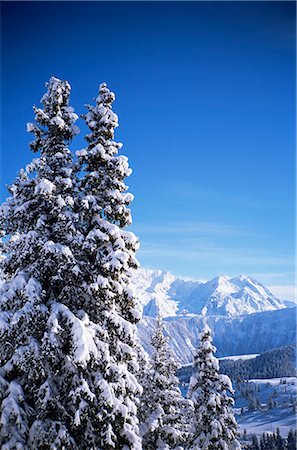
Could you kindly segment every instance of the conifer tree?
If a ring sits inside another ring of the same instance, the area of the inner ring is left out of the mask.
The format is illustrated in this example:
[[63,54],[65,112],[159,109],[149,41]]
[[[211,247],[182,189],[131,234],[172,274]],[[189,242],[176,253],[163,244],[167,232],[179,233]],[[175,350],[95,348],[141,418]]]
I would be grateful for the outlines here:
[[[76,206],[79,216],[79,229],[83,237],[78,258],[80,260],[79,269],[83,289],[86,294],[82,300],[83,307],[91,321],[97,324],[98,338],[105,348],[97,362],[96,370],[100,375],[97,380],[96,408],[88,413],[88,421],[98,425],[98,432],[94,444],[105,450],[116,449],[141,449],[138,425],[137,410],[138,398],[141,392],[141,387],[137,381],[138,365],[138,342],[136,332],[136,325],[141,315],[130,280],[130,272],[139,266],[134,255],[139,245],[137,238],[130,232],[123,229],[131,223],[131,214],[128,206],[134,197],[127,190],[124,180],[131,173],[126,156],[117,154],[122,145],[114,140],[114,132],[118,124],[118,116],[111,110],[115,96],[103,82],[100,86],[96,104],[88,106],[88,112],[84,117],[91,132],[86,137],[88,144],[87,148],[77,152],[79,169],[82,175],[78,184],[78,199]],[[86,423],[81,422],[82,432]]]
[[288,434],[287,441],[287,450],[295,450],[296,448],[296,429],[293,433],[293,430],[290,430]]
[[[0,308],[1,330],[0,350],[1,358],[0,374],[1,442],[3,450],[14,448],[42,449],[127,449],[140,450],[136,405],[140,388],[135,376],[137,369],[135,325],[140,316],[129,281],[129,269],[138,266],[134,254],[139,242],[134,236],[121,228],[131,221],[127,204],[133,196],[121,193],[126,189],[122,179],[129,173],[127,159],[116,155],[119,145],[106,136],[112,133],[107,117],[99,117],[102,134],[97,136],[104,149],[113,155],[106,168],[98,153],[99,167],[95,178],[97,159],[91,140],[84,162],[91,155],[88,165],[82,164],[83,178],[74,176],[72,158],[67,145],[78,130],[74,123],[77,118],[69,104],[70,85],[53,77],[48,84],[48,91],[42,100],[43,108],[35,108],[36,124],[28,124],[28,130],[36,136],[30,147],[41,154],[19,176],[11,188],[12,195],[2,207],[1,226],[9,241],[3,246],[6,257],[2,265],[6,283],[2,287]],[[110,111],[111,123],[116,124],[115,115]],[[96,209],[96,200],[101,209]]]
[[227,395],[227,391],[233,394],[233,389],[229,377],[219,374],[219,368],[218,361],[214,356],[216,349],[213,345],[210,329],[206,324],[200,336],[200,342],[194,359],[193,368],[193,374],[191,378],[187,396],[192,400],[195,409],[194,414],[193,438],[190,447],[193,450],[239,450],[241,447],[237,439],[237,425],[232,411],[233,399]]
[[178,386],[179,382],[175,374],[176,373],[177,365],[166,338],[163,333],[161,318],[157,317],[156,328],[151,341],[154,351],[147,371],[143,375],[143,394],[141,398],[140,413],[141,430],[143,437],[143,448],[147,450],[175,449],[182,448],[186,444],[189,437],[189,423],[192,412],[192,406],[190,402],[182,397],[180,390]]
[[280,434],[280,432],[279,428],[277,428],[276,433],[276,446],[278,450],[284,450],[284,441]]
[[5,237],[3,251],[6,256],[0,264],[5,281],[1,288],[0,305],[0,412],[1,416],[0,443],[2,449],[22,449],[77,448],[71,429],[72,412],[69,406],[71,380],[80,373],[77,366],[81,356],[75,341],[83,331],[78,320],[68,307],[76,294],[75,283],[75,258],[71,249],[77,238],[75,223],[76,219],[72,210],[73,200],[72,189],[73,185],[72,158],[67,145],[78,130],[74,123],[78,117],[69,105],[70,85],[65,81],[52,77],[47,85],[48,90],[42,99],[43,108],[34,107],[36,124],[28,123],[26,128],[36,136],[30,146],[34,153],[40,151],[40,156],[32,161],[25,170],[21,170],[10,190],[11,195],[1,207],[1,228]]
[[250,448],[250,450],[259,450],[259,444],[258,439],[256,435],[252,435],[252,440]]

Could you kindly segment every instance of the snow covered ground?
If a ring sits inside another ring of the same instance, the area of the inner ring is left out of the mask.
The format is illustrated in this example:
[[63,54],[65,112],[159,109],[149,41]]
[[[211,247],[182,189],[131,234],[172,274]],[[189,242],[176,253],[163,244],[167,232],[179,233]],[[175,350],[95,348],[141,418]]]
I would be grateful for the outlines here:
[[[254,379],[239,385],[235,382],[233,384],[235,391],[234,397],[235,401],[234,410],[241,434],[245,428],[248,435],[255,434],[260,435],[264,432],[275,432],[278,427],[282,436],[286,436],[290,429],[296,429],[296,413],[295,411],[297,403],[297,378],[293,377],[280,378]],[[185,365],[177,372],[181,383],[180,385],[183,395],[186,395],[189,381],[192,371],[191,365]],[[257,406],[255,411],[249,411],[249,405],[252,399]],[[240,355],[235,356],[238,361]]]
[[260,354],[244,354],[246,355],[241,355],[227,356],[219,358],[219,360],[231,360],[235,361],[240,360],[248,360],[256,358]]
[[[287,435],[290,429],[296,429],[296,413],[293,407],[293,403],[297,401],[297,379],[292,377],[280,378],[252,380],[249,381],[250,388],[254,389],[254,396],[259,399],[261,404],[261,410],[252,411],[248,411],[248,399],[241,397],[236,388],[235,401],[235,406],[236,418],[242,433],[245,428],[247,433],[260,435],[264,432],[275,432],[278,427],[282,436]],[[269,410],[267,405],[272,396],[276,405]],[[242,407],[244,411],[243,414],[240,414]]]
[[285,437],[291,429],[296,429],[296,413],[294,413],[288,409],[277,407],[272,410],[268,411],[258,411],[247,413],[242,416],[235,416],[238,423],[240,432],[241,434],[245,428],[248,434],[252,434],[261,435],[262,433],[275,432],[279,428],[281,436]]
[[[239,355],[227,356],[219,358],[218,359],[219,361],[226,360],[238,361],[239,360],[248,360],[256,358],[260,354],[248,354],[244,355]],[[193,363],[189,363],[182,366],[182,367],[186,368],[187,367],[192,367]]]

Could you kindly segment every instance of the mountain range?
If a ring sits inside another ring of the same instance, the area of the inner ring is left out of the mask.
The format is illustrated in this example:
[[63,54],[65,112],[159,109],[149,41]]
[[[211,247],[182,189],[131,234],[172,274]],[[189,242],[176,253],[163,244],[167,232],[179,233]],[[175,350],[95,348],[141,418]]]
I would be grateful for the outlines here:
[[141,268],[134,272],[133,281],[138,293],[138,297],[143,307],[143,314],[146,316],[155,317],[159,314],[163,317],[174,317],[180,315],[191,315],[191,314],[207,316],[212,315],[235,316],[256,313],[265,311],[282,309],[286,307],[285,303],[273,295],[268,289],[258,282],[250,277],[245,275],[240,275],[235,277],[219,276],[206,282],[178,278],[166,271],[156,270],[150,270]]
[[206,322],[214,332],[214,343],[218,349],[217,356],[224,356],[254,353],[258,353],[294,343],[296,338],[296,309],[288,308],[285,303],[276,297],[264,286],[247,275],[240,275],[236,277],[220,276],[206,282],[178,278],[166,271],[144,269],[140,268],[133,275],[133,281],[136,288],[137,296],[143,308],[143,319],[138,326],[140,339],[146,351],[151,354],[150,337],[154,328],[155,318],[159,315],[163,316],[164,330],[169,338],[169,343],[180,364],[186,364],[191,362],[199,339],[199,333]]

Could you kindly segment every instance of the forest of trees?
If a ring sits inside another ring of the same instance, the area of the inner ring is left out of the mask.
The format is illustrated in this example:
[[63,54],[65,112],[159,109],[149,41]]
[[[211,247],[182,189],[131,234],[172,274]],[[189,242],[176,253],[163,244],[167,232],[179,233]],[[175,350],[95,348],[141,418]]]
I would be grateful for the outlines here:
[[[236,360],[226,359],[220,360],[220,373],[227,375],[234,382],[236,382],[236,388],[244,393],[244,391],[248,391],[253,395],[253,388],[246,382],[251,379],[292,377],[296,376],[296,345],[289,345],[268,351],[260,355],[253,359],[247,360]],[[193,370],[192,365],[181,366],[177,371],[177,374],[180,380],[182,389],[188,385]]]
[[233,380],[241,379],[241,380],[273,378],[288,377],[292,377],[296,376],[296,344],[294,345],[289,345],[265,352],[255,358],[247,360],[236,360],[226,359],[220,361],[220,372],[229,376]]
[[110,450],[168,450],[172,449],[211,450],[241,449],[232,408],[233,400],[226,394],[233,391],[230,379],[220,374],[209,328],[204,328],[194,361],[194,368],[187,399],[182,397],[176,376],[176,363],[164,337],[160,319],[152,337],[153,355],[149,359],[138,342],[136,325],[141,318],[141,312],[131,281],[131,270],[139,267],[135,255],[139,245],[138,239],[125,229],[132,221],[129,206],[133,199],[124,181],[131,172],[127,158],[118,153],[123,145],[113,140],[119,117],[113,112],[114,95],[105,83],[101,84],[95,104],[88,106],[83,119],[89,128],[86,147],[73,155],[69,148],[70,142],[80,132],[75,123],[78,118],[70,104],[70,84],[53,76],[47,84],[47,91],[41,100],[42,107],[34,107],[35,121],[27,124],[27,130],[35,136],[29,146],[36,156],[19,174],[9,189],[10,196],[1,208],[0,225],[3,237],[1,269],[3,281],[0,299],[0,443],[2,450],[18,449],[47,450],[61,449]]
[[[297,438],[296,430],[290,430],[287,437],[283,438],[280,434],[279,428],[275,433],[263,433],[261,437],[258,437],[255,435],[252,436],[250,444],[243,444],[242,448],[248,450],[296,450],[296,446]],[[244,433],[244,440],[248,439]]]

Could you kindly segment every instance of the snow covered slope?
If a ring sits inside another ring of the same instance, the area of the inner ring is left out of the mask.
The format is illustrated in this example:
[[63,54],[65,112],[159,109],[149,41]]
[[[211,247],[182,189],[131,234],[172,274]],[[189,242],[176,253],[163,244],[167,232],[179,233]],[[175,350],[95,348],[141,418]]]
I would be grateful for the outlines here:
[[[238,412],[244,410],[242,414],[237,415],[236,419],[239,425],[239,431],[246,429],[247,433],[259,435],[265,432],[275,432],[278,427],[281,435],[286,436],[290,429],[296,429],[296,414],[294,411],[294,404],[297,398],[297,379],[293,377],[250,380],[248,385],[252,392],[254,397],[259,399],[261,406],[257,411],[248,411],[248,401],[241,393],[239,388],[235,385],[235,408],[238,408]],[[271,409],[267,407],[270,397],[274,398],[274,405]]]
[[138,292],[138,296],[143,306],[143,312],[145,316],[156,317],[159,313],[164,317],[182,316],[196,314],[207,316],[212,315],[235,316],[285,308],[285,304],[271,293],[268,289],[255,280],[245,275],[241,275],[236,277],[220,276],[206,282],[196,281],[191,281],[175,277],[168,272],[159,270],[153,271],[141,268],[134,273],[134,283]]
[[[199,340],[199,335],[205,322],[210,326],[214,334],[214,344],[218,350],[216,356],[220,357],[234,355],[243,355],[262,352],[295,343],[296,337],[296,309],[291,308],[279,309],[281,310],[270,311],[234,317],[213,315],[209,316],[196,315],[190,316],[178,316],[165,319],[163,323],[165,332],[169,339],[169,344],[177,358],[180,364],[187,364],[192,362],[194,352]],[[151,317],[145,316],[138,326],[140,339],[146,351],[151,354],[150,338],[155,325],[155,319]]]

